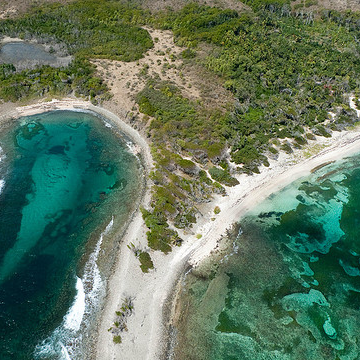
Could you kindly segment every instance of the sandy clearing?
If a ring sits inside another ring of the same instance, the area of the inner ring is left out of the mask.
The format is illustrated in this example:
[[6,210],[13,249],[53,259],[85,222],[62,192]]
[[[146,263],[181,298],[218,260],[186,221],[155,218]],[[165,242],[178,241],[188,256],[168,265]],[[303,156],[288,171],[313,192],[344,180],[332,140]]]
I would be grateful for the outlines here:
[[195,100],[200,98],[200,90],[192,83],[192,79],[181,70],[182,62],[180,54],[185,49],[175,45],[173,39],[173,35],[171,31],[156,30],[151,28],[143,27],[148,31],[152,38],[155,46],[147,52],[143,58],[137,61],[127,62],[97,59],[92,61],[101,77],[104,78],[113,96],[112,103],[128,112],[137,111],[138,108],[133,97],[145,87],[148,75],[155,77],[159,77],[161,80],[173,82],[181,91],[182,95],[190,99]]

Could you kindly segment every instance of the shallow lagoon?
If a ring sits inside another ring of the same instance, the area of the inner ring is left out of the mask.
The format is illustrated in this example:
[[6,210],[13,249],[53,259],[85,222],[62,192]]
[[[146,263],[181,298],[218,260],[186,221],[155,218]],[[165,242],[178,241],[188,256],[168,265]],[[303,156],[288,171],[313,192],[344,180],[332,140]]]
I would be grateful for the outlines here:
[[[4,183],[0,197],[0,235],[0,359],[53,359],[66,358],[70,354],[72,359],[84,359],[82,338],[84,333],[88,335],[104,294],[105,280],[115,256],[118,239],[114,236],[121,228],[135,207],[141,185],[140,181],[142,169],[139,160],[127,151],[127,138],[116,133],[99,118],[87,113],[64,111],[57,111],[19,119],[19,123],[2,132],[0,140],[3,156],[0,165],[0,177]],[[98,261],[102,256],[102,266]]]
[[59,57],[54,54],[49,53],[43,46],[38,44],[21,41],[16,41],[14,42],[9,42],[4,44],[0,44],[0,64],[3,63],[13,64],[18,70],[22,70],[26,68],[34,68],[37,66],[48,65],[56,67],[67,66],[70,62],[72,60],[71,56],[63,57]]
[[187,276],[180,296],[181,316],[177,324],[178,334],[175,359],[198,359],[255,360],[259,359],[314,360],[322,359],[341,360],[358,359],[360,338],[358,327],[360,320],[360,156],[358,155],[320,169],[308,178],[299,179],[279,193],[273,195],[240,221],[241,234],[235,241],[235,253],[233,246],[229,251],[233,254],[226,259],[203,265],[202,269],[194,271]]

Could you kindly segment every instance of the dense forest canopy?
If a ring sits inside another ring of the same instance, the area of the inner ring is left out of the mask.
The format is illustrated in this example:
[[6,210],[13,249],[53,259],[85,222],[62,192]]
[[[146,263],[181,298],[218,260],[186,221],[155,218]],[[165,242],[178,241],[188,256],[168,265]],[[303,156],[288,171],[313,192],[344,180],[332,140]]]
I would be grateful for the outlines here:
[[7,20],[0,23],[0,33],[29,39],[34,38],[65,43],[70,54],[75,54],[93,57],[101,57],[126,61],[132,61],[141,58],[144,52],[152,46],[152,41],[147,31],[135,25],[144,21],[145,12],[140,9],[124,5],[120,3],[103,0],[96,1],[90,0],[81,0],[64,6],[60,4],[53,4],[40,8],[35,8],[32,12],[14,20]]

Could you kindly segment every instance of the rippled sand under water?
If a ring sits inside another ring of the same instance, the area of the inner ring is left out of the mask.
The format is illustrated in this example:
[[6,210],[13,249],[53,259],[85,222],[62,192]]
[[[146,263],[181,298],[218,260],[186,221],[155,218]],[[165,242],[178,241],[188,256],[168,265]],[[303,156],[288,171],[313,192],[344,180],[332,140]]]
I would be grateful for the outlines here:
[[240,221],[242,233],[236,240],[236,251],[225,261],[209,261],[200,268],[187,275],[181,292],[176,327],[178,333],[174,359],[255,360],[259,359],[304,360],[343,360],[358,359],[360,352],[360,333],[357,328],[360,320],[360,156],[358,155],[325,167],[306,178],[299,179],[279,193],[274,194]]

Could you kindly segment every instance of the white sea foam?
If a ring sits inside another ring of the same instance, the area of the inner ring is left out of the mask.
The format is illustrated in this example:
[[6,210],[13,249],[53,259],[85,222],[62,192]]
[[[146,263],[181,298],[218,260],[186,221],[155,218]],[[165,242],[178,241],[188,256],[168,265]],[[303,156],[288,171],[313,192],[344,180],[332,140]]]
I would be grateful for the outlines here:
[[93,252],[90,256],[88,261],[85,265],[83,279],[77,277],[76,286],[77,293],[70,309],[64,317],[63,322],[52,334],[51,336],[38,345],[35,351],[35,358],[38,359],[55,356],[62,360],[68,360],[83,359],[82,354],[79,353],[81,348],[82,338],[82,333],[89,327],[89,321],[98,308],[100,299],[104,296],[105,284],[101,277],[99,269],[97,265],[97,260],[101,250],[101,245],[104,237],[111,229],[114,222],[113,217],[100,237]]
[[[0,193],[1,193],[5,185],[5,181],[4,179],[0,179]],[[2,148],[0,146],[0,163],[5,157],[5,155]]]
[[3,189],[5,184],[5,180],[1,179],[0,180],[0,193],[1,193]]
[[105,229],[101,235],[99,240],[85,267],[84,271],[83,282],[86,289],[86,299],[85,297],[86,305],[85,313],[91,313],[96,306],[102,291],[104,288],[103,280],[101,278],[100,272],[97,264],[97,260],[100,253],[103,236],[107,234],[111,229],[113,225],[113,217],[112,219]]
[[129,152],[134,155],[137,156],[139,154],[140,150],[138,145],[131,141],[127,141],[126,144],[128,151]]
[[81,323],[85,310],[85,293],[83,284],[81,279],[78,276],[76,286],[77,294],[75,298],[74,302],[72,306],[65,317],[65,322],[64,327],[69,330],[78,331],[80,328]]
[[63,359],[67,360],[71,360],[70,356],[69,355],[67,350],[64,345],[60,342],[61,348],[61,354]]

